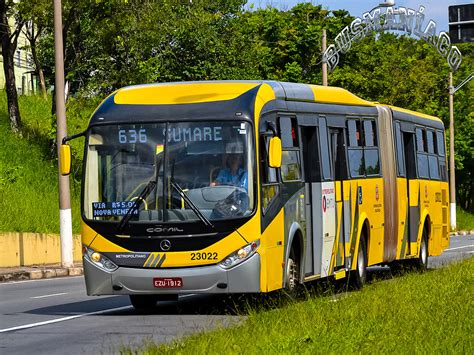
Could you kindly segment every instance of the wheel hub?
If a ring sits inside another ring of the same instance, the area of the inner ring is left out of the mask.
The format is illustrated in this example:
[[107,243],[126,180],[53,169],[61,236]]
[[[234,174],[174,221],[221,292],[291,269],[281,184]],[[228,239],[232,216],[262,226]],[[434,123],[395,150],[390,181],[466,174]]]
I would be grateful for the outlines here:
[[287,273],[288,289],[292,290],[295,288],[297,279],[297,273],[296,266],[293,260],[290,258],[288,261]]
[[360,249],[359,254],[357,259],[359,275],[362,278],[364,275],[365,264],[364,255],[362,251]]
[[425,240],[423,238],[421,248],[421,258],[423,265],[425,265],[427,260],[427,253]]

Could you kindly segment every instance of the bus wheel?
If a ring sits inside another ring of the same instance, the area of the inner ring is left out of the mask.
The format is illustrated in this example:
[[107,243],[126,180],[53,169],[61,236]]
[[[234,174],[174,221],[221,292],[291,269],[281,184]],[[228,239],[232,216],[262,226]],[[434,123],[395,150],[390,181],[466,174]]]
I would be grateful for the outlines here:
[[366,282],[367,278],[367,252],[365,239],[364,235],[361,235],[359,246],[358,254],[356,263],[356,270],[352,271],[351,272],[349,277],[351,286],[356,289],[361,289]]
[[294,249],[292,247],[290,254],[286,267],[286,282],[285,289],[286,293],[292,297],[296,296],[299,283],[299,264],[298,260],[295,255]]
[[424,228],[421,240],[420,248],[418,257],[412,261],[415,268],[416,269],[422,272],[427,270],[428,262],[428,242],[427,244],[428,237],[426,228]]
[[157,304],[157,297],[154,295],[130,295],[129,297],[132,305],[136,310],[141,311],[151,311],[155,309]]

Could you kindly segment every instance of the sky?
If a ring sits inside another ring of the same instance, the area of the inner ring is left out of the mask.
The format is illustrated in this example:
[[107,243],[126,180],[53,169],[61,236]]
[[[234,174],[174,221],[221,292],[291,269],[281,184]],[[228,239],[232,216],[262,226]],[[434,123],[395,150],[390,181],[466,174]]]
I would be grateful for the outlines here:
[[[384,0],[314,0],[310,1],[296,0],[249,0],[249,4],[253,3],[255,7],[265,7],[269,5],[285,10],[289,9],[298,3],[310,2],[314,5],[321,5],[325,8],[331,10],[346,9],[352,16],[359,17],[365,12],[371,10]],[[417,11],[420,5],[425,6],[425,16],[424,27],[431,19],[437,23],[437,32],[443,31],[448,32],[448,6],[454,5],[469,4],[473,3],[473,0],[395,0],[395,7],[402,6],[407,8],[411,8]]]

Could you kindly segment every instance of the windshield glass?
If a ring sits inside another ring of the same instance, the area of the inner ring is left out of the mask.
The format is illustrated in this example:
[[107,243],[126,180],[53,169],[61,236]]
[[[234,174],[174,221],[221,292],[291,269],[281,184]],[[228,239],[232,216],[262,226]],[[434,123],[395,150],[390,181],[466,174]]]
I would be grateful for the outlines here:
[[92,127],[89,133],[88,140],[84,192],[84,214],[87,219],[106,221],[120,221],[131,208],[131,221],[156,221],[165,222],[192,221],[202,219],[216,220],[242,217],[250,214],[254,207],[253,143],[251,126],[244,122],[182,122],[178,123],[143,124],[130,124]]

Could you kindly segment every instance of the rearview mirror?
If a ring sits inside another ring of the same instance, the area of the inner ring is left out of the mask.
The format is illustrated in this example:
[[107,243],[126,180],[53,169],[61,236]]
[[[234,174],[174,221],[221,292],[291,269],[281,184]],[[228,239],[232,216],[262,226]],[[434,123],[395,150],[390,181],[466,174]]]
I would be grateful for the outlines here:
[[60,147],[60,154],[59,158],[60,166],[60,171],[61,175],[65,176],[70,174],[71,170],[71,153],[70,146],[67,144],[62,144]]
[[269,148],[268,157],[269,155],[269,166],[272,168],[279,168],[281,167],[282,155],[282,145],[281,141],[279,137],[272,137],[270,141]]

